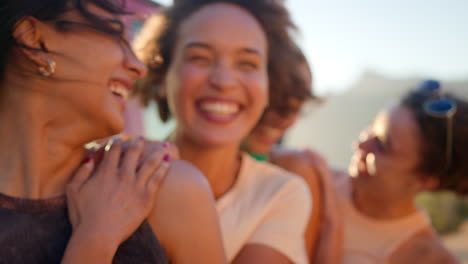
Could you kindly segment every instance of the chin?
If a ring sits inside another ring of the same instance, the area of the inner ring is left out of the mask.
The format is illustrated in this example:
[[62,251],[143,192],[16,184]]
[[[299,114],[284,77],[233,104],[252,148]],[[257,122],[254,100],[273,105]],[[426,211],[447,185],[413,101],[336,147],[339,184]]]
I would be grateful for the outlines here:
[[272,151],[273,147],[272,145],[267,145],[269,146],[260,146],[253,151],[253,153],[262,154],[268,154]]
[[205,147],[215,147],[220,148],[228,146],[233,146],[231,145],[236,144],[240,147],[241,142],[241,138],[237,137],[227,136],[228,135],[224,136],[217,134],[219,135],[200,135],[196,136],[196,142],[201,145]]
[[[121,119],[115,119],[111,121],[113,122],[107,122],[107,126],[106,127],[102,127],[101,131],[102,135],[98,138],[104,138],[108,137],[113,136],[120,133],[124,130],[124,122],[123,118],[119,118]],[[96,125],[96,127],[99,127],[99,125]]]
[[247,150],[252,153],[261,154],[266,154],[270,153],[273,147],[272,145],[261,144],[261,143],[254,138],[250,138],[247,142]]

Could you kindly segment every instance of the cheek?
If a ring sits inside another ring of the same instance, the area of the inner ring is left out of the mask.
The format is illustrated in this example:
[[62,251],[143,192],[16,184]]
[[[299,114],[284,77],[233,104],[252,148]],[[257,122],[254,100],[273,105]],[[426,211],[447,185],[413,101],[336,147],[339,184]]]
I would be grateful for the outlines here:
[[190,108],[196,98],[198,89],[203,86],[204,79],[206,78],[207,74],[206,72],[195,67],[191,67],[188,65],[182,65],[178,67],[174,65],[170,67],[165,80],[166,92],[171,112],[175,114],[178,120],[184,117],[179,115],[186,115],[186,111]]
[[124,55],[122,49],[115,43],[110,43],[106,45],[105,44],[97,45],[85,55],[82,56],[83,60],[83,64],[86,64],[87,68],[91,70],[94,75],[98,76],[107,77],[111,75],[117,71],[121,67],[124,60]]
[[[89,38],[77,37],[66,41],[62,48],[64,54],[70,54],[70,57],[64,59],[62,67],[64,75],[73,75],[68,78],[90,81],[98,83],[106,83],[109,79],[118,69],[122,64],[124,57],[122,48],[114,41],[107,38],[93,38],[90,42]],[[58,63],[58,69],[60,66]]]
[[268,103],[269,96],[268,81],[268,77],[266,73],[262,73],[260,74],[256,74],[248,75],[243,78],[243,82],[248,85],[248,95],[251,102],[255,105],[255,109],[259,109],[262,114]]

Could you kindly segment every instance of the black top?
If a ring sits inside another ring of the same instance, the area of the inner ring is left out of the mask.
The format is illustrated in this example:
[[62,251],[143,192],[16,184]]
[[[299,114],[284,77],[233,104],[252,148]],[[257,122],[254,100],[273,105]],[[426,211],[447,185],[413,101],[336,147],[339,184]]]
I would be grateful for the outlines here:
[[[72,228],[68,217],[65,197],[38,200],[15,198],[0,194],[0,264],[8,264],[60,264],[67,244],[71,236]],[[120,245],[113,260],[113,264],[164,264],[169,263],[164,251],[153,232],[149,224],[145,221],[131,237]]]

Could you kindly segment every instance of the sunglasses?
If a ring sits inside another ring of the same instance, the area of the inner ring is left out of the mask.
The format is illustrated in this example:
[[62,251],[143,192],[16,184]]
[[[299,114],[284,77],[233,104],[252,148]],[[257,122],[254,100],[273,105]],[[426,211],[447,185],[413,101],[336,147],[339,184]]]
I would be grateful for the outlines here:
[[448,170],[451,166],[452,161],[453,145],[453,118],[457,110],[457,105],[455,101],[448,98],[443,97],[441,93],[441,86],[439,82],[434,80],[427,80],[420,83],[418,91],[429,97],[423,105],[423,109],[426,114],[431,117],[438,118],[446,120],[446,158],[444,171]]

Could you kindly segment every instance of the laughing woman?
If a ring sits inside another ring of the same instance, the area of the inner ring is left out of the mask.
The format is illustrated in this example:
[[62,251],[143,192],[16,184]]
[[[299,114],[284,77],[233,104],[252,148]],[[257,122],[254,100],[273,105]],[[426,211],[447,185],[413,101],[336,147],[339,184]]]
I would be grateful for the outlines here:
[[444,263],[451,264],[459,263],[442,244],[426,215],[417,205],[415,201],[417,194],[426,191],[451,191],[459,195],[467,195],[468,188],[468,102],[459,97],[445,93],[437,81],[427,81],[422,83],[419,89],[411,91],[401,99],[398,104],[379,113],[369,127],[362,132],[350,163],[348,175],[337,174],[334,179],[340,217],[347,220],[343,222],[342,263],[386,263],[390,264],[429,263]]
[[88,157],[84,147],[85,143],[119,133],[123,127],[122,112],[125,106],[124,97],[134,80],[145,75],[146,69],[134,55],[123,38],[124,28],[119,16],[125,12],[117,5],[107,0],[74,1],[70,0],[2,0],[0,6],[0,179],[0,263],[167,263],[168,259],[174,263],[223,263],[224,255],[212,193],[202,175],[195,168],[180,162],[171,162],[165,146],[152,147],[155,151],[145,151],[142,139],[134,140],[123,151],[123,143],[118,141],[108,149],[99,163]]
[[163,15],[163,25],[157,33],[147,29],[155,36],[143,53],[145,61],[151,68],[151,72],[142,86],[143,96],[146,101],[157,100],[160,117],[165,121],[171,116],[176,120],[176,127],[170,138],[179,148],[182,158],[193,163],[205,174],[215,195],[228,260],[233,263],[307,263],[304,234],[311,207],[310,193],[302,179],[270,164],[258,162],[240,151],[241,142],[258,121],[269,101],[269,79],[276,74],[282,75],[281,48],[289,48],[292,44],[289,33],[293,28],[287,11],[279,0],[239,1],[181,0],[175,2]]

